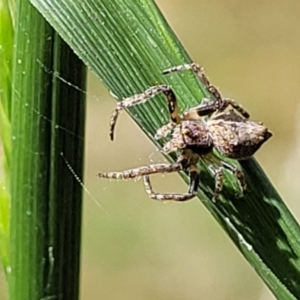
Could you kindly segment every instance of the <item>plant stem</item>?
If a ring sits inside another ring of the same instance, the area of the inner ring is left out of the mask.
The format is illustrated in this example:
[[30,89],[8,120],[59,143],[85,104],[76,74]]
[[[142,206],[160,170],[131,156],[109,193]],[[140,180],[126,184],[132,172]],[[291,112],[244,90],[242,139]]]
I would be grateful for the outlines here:
[[15,37],[16,51],[14,56],[12,108],[12,149],[11,172],[11,196],[10,249],[8,273],[10,299],[78,299],[79,261],[82,190],[80,186],[67,165],[71,165],[77,175],[82,179],[83,167],[83,141],[85,106],[83,94],[58,79],[58,74],[80,88],[85,89],[86,70],[81,62],[35,9],[28,2],[19,0],[17,4],[16,31]]

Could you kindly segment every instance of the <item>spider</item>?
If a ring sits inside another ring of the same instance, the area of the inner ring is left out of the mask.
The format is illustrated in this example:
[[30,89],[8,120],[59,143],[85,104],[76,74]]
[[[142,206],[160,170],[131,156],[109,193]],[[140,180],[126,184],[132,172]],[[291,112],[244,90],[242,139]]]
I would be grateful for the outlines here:
[[[167,85],[159,85],[151,87],[142,93],[126,98],[119,102],[111,117],[110,126],[110,139],[114,140],[114,130],[119,112],[126,108],[143,103],[161,93],[166,97],[171,121],[158,129],[155,136],[156,139],[170,136],[170,140],[162,147],[165,153],[175,152],[180,153],[175,163],[170,164],[155,164],[119,172],[99,173],[98,176],[102,178],[119,179],[129,179],[143,177],[145,188],[149,197],[155,200],[164,200],[185,201],[194,197],[197,192],[200,180],[200,171],[197,165],[200,159],[204,159],[216,148],[225,157],[238,160],[246,159],[253,155],[272,135],[262,123],[249,120],[249,113],[242,108],[238,103],[231,99],[222,97],[218,90],[211,84],[200,66],[194,62],[177,66],[164,70],[163,74],[187,70],[192,70],[214,98],[214,101],[204,98],[201,104],[187,110],[180,114],[175,95],[171,88]],[[190,180],[188,192],[183,194],[173,193],[155,193],[152,188],[149,175],[157,173],[168,173],[188,170]],[[215,201],[221,193],[223,186],[223,168],[227,169],[234,174],[237,179],[242,196],[246,188],[246,184],[243,172],[233,165],[221,161],[218,165],[210,164],[209,168],[213,171],[215,178],[214,194],[212,200]],[[231,105],[231,110],[224,110]]]

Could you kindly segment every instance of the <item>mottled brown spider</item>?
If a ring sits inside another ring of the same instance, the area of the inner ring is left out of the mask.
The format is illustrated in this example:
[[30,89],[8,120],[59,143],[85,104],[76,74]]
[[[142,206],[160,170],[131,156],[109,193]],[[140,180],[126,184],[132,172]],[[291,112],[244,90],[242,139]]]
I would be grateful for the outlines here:
[[[253,155],[272,135],[262,123],[249,120],[249,114],[238,103],[231,99],[222,97],[218,90],[212,86],[199,65],[193,63],[176,66],[165,70],[163,74],[187,70],[192,70],[214,98],[214,101],[203,99],[202,104],[189,109],[180,114],[175,95],[171,88],[165,84],[151,87],[144,92],[125,99],[118,103],[116,108],[112,115],[110,123],[110,136],[112,141],[114,137],[114,130],[119,112],[125,108],[140,104],[161,93],[166,95],[171,121],[158,129],[155,138],[159,139],[171,135],[170,139],[163,147],[164,153],[176,152],[180,153],[176,162],[171,164],[155,164],[121,172],[99,173],[99,177],[104,178],[129,179],[143,176],[146,191],[151,198],[157,200],[166,200],[183,201],[191,199],[196,195],[200,180],[198,164],[200,158],[205,160],[215,147],[225,157],[239,160],[246,159]],[[190,179],[188,193],[183,194],[171,193],[154,193],[149,178],[149,174],[177,172],[183,170],[188,170]],[[210,164],[210,168],[215,176],[215,187],[213,200],[217,199],[222,190],[223,184],[223,168],[229,169],[236,177],[242,193],[246,190],[246,185],[243,172],[231,164],[220,161],[218,165]],[[225,110],[229,105],[234,109]],[[204,120],[205,115],[208,119]]]

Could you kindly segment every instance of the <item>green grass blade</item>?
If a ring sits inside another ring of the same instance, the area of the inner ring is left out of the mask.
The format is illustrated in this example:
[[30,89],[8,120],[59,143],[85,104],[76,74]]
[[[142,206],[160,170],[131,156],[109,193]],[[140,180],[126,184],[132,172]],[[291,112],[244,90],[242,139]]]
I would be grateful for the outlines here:
[[83,94],[57,79],[53,72],[62,76],[80,88],[85,89],[86,68],[69,47],[62,40],[28,1],[18,1],[17,6],[14,61],[12,74],[13,82],[12,105],[11,114],[12,134],[11,185],[11,212],[9,242],[8,273],[9,295],[11,299],[78,299],[79,283],[79,258],[82,192],[80,186],[68,167],[68,162],[79,177],[83,175],[83,137],[85,106]]
[[[76,53],[99,77],[113,94],[119,99],[143,91],[148,87],[162,82],[171,85],[178,96],[181,109],[198,104],[200,99],[207,93],[190,72],[163,77],[160,72],[167,67],[191,61],[187,54],[152,0],[131,1],[123,0],[95,0],[75,2],[70,0],[30,0]],[[239,249],[276,296],[280,299],[300,299],[299,277],[300,267],[300,229],[295,220],[255,160],[251,159],[241,163],[249,186],[247,195],[241,200],[233,197],[236,190],[236,182],[232,176],[226,176],[227,182],[223,194],[223,202],[213,203],[209,200],[213,186],[213,180],[204,165],[201,187],[198,196],[229,235]],[[130,114],[156,145],[160,145],[152,138],[155,130],[168,120],[166,105],[162,98],[157,99],[144,105],[130,109]]]
[[8,258],[8,246],[9,224],[9,216],[10,196],[9,192],[10,172],[11,138],[11,127],[10,123],[11,103],[11,79],[12,63],[13,41],[13,26],[8,1],[0,1],[0,70],[1,68],[0,77],[0,154],[0,164],[2,172],[0,174],[0,256],[4,269],[7,270]]

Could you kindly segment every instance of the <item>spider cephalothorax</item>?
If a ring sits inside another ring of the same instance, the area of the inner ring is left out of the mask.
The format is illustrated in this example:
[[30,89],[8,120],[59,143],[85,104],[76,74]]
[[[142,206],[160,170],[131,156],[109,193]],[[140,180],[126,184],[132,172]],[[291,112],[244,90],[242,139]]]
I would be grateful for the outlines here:
[[[196,63],[182,65],[165,70],[163,74],[185,70],[192,70],[214,98],[214,102],[204,98],[202,104],[191,108],[180,115],[175,95],[171,88],[165,84],[151,87],[144,92],[122,100],[118,104],[112,115],[110,137],[114,139],[114,128],[120,110],[142,103],[162,92],[166,96],[171,120],[165,125],[158,129],[155,138],[170,137],[169,141],[163,147],[164,153],[175,152],[180,153],[176,162],[172,164],[155,164],[121,172],[99,173],[100,178],[114,178],[125,179],[143,176],[146,190],[150,197],[157,200],[168,200],[183,201],[193,198],[197,192],[200,178],[198,164],[199,160],[212,152],[213,148],[217,149],[223,156],[239,160],[248,158],[254,154],[264,142],[268,140],[272,135],[262,123],[249,121],[249,115],[238,103],[231,99],[223,99],[217,89],[212,86],[200,67]],[[188,193],[182,194],[169,193],[163,194],[154,193],[149,178],[149,174],[177,172],[185,169],[189,172],[190,182]],[[222,169],[226,168],[236,176],[242,191],[246,190],[246,185],[242,171],[233,165],[220,161],[219,165],[210,165],[215,175],[215,187],[214,200],[222,192],[223,178]],[[224,111],[229,105],[234,109]],[[206,121],[203,116],[209,117]]]

